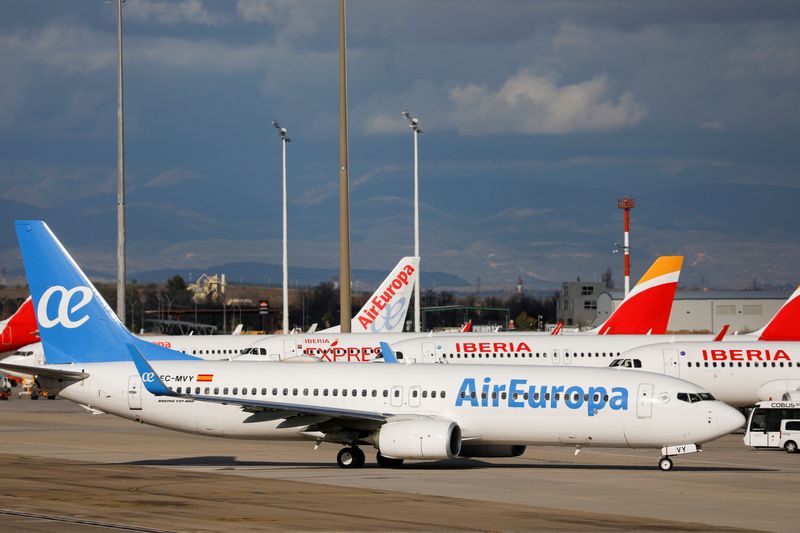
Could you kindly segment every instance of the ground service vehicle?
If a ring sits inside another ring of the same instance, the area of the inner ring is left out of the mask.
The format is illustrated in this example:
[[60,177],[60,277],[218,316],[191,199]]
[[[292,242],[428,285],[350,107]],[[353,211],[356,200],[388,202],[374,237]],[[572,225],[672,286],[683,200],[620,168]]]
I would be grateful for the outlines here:
[[800,426],[800,402],[780,401],[763,401],[758,403],[749,416],[744,437],[744,443],[749,446],[761,448],[775,448],[784,447],[787,442],[791,442],[792,452],[796,451],[800,438],[795,438],[782,439],[782,427],[784,421],[798,422],[798,426],[791,424],[789,428],[783,427],[784,431],[791,432],[800,437],[800,429],[793,429]]

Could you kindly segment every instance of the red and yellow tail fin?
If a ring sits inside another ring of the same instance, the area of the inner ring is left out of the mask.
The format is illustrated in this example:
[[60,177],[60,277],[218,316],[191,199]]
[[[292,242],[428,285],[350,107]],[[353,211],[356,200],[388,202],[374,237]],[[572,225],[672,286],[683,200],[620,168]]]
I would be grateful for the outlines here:
[[595,332],[599,334],[665,334],[669,320],[671,310],[683,261],[683,256],[662,256],[657,259],[642,277],[623,302]]

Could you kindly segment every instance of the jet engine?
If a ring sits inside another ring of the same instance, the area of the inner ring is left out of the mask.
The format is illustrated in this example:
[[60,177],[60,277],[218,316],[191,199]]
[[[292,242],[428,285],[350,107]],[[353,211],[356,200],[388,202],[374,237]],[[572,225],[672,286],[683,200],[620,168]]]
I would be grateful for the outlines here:
[[416,420],[403,420],[384,424],[376,433],[374,439],[374,444],[381,454],[387,457],[401,459],[446,459],[458,456],[461,448],[461,431],[458,425],[454,422],[443,420]]
[[526,445],[508,445],[486,444],[463,444],[461,448],[459,456],[464,457],[517,457],[523,454],[526,450]]
[[782,400],[786,401],[800,399],[800,380],[774,380],[765,383],[758,389],[758,398],[762,401],[767,401],[771,400],[775,401]]

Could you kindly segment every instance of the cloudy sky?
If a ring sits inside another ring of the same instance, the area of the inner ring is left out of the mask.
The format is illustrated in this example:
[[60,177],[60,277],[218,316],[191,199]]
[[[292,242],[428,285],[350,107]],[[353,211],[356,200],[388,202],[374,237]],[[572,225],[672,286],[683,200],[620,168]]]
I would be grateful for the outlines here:
[[[452,273],[483,287],[511,288],[521,275],[529,288],[553,287],[573,277],[596,278],[609,266],[620,285],[623,260],[611,250],[621,238],[622,217],[615,200],[633,195],[633,274],[638,277],[656,255],[685,254],[683,285],[728,288],[800,284],[800,148],[800,3],[761,1],[408,1],[351,0],[348,4],[352,267],[390,270],[400,256],[413,252],[412,135],[400,112],[407,108],[420,118],[422,269]],[[235,261],[281,262],[280,143],[269,122],[276,116],[289,131],[289,266],[334,267],[338,266],[338,113],[336,1],[129,0],[125,5],[125,88],[130,272],[169,267],[202,267]],[[12,271],[21,265],[11,221],[19,217],[44,218],[87,270],[114,273],[116,158],[116,23],[114,5],[100,1],[3,1],[0,6],[0,219],[0,265]]]

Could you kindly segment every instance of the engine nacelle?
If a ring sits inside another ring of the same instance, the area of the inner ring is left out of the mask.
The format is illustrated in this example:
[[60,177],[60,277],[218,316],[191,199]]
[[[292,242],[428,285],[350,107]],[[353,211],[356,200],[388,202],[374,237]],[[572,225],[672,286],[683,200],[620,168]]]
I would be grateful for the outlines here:
[[464,457],[517,457],[523,454],[526,450],[526,445],[508,445],[486,444],[462,444],[459,456]]
[[776,401],[781,400],[788,401],[800,397],[800,380],[775,380],[763,384],[758,391],[758,398],[762,401]]
[[461,430],[455,422],[439,420],[418,420],[405,420],[386,423],[377,432],[374,439],[374,444],[381,454],[387,457],[401,459],[443,459],[455,457],[459,454],[461,447]]

